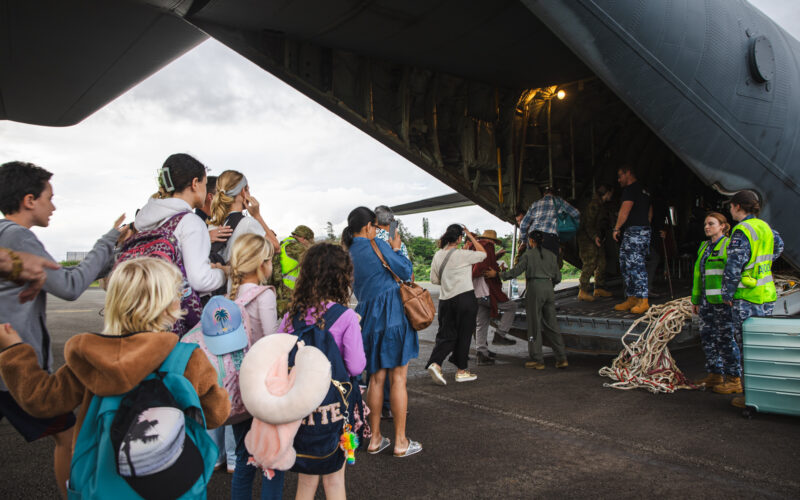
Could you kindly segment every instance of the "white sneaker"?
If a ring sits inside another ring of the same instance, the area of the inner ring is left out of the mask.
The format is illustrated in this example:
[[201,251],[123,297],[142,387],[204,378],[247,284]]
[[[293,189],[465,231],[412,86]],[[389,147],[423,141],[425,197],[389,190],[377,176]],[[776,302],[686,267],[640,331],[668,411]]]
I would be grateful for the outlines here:
[[457,372],[455,378],[455,382],[468,382],[473,381],[477,379],[477,375],[467,370],[463,372]]
[[438,385],[445,386],[447,383],[442,373],[441,368],[437,363],[433,363],[428,366],[427,370],[430,374],[432,378],[434,383]]

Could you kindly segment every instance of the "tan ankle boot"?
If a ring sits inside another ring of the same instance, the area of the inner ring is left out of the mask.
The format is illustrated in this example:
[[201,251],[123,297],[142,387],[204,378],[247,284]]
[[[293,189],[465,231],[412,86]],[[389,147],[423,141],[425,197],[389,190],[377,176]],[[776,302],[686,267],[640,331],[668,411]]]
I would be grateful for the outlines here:
[[626,311],[630,309],[635,306],[638,302],[638,297],[628,297],[625,302],[615,305],[614,308],[617,311]]
[[726,377],[723,383],[714,387],[713,391],[720,394],[738,394],[743,392],[742,384],[740,377]]
[[593,296],[588,293],[588,292],[581,289],[580,291],[579,289],[578,300],[580,301],[584,301],[591,302],[595,300]]
[[630,309],[630,312],[634,314],[643,314],[650,308],[648,298],[639,298],[637,304]]
[[593,294],[594,297],[611,297],[612,293],[609,291],[602,288],[595,288]]
[[706,377],[695,382],[695,385],[700,386],[704,386],[707,388],[712,388],[724,382],[724,377],[720,374],[708,373]]

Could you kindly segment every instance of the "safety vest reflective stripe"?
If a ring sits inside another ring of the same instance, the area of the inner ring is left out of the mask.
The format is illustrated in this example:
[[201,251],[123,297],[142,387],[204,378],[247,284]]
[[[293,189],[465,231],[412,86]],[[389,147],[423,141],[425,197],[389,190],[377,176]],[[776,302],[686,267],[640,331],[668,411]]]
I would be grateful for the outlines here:
[[[765,285],[768,283],[772,283],[774,280],[772,275],[771,275],[769,276],[768,276],[758,280],[755,285],[756,287],[759,286]],[[738,286],[738,288],[749,288],[740,282]]]
[[721,296],[722,294],[722,289],[706,289],[706,291],[705,292],[707,296]]
[[704,276],[722,276],[724,273],[724,268],[722,269],[706,269],[704,274],[706,275]]
[[769,254],[771,255],[761,255],[756,258],[755,261],[749,264],[745,267],[746,271],[748,269],[753,269],[757,263],[759,263],[769,261],[771,262],[773,259],[773,255]]
[[758,241],[758,235],[756,229],[751,225],[746,222],[741,222],[737,225],[742,228],[747,229],[751,239],[755,241]]
[[296,277],[290,274],[284,274],[283,277],[284,280],[288,280],[293,282],[296,281]]

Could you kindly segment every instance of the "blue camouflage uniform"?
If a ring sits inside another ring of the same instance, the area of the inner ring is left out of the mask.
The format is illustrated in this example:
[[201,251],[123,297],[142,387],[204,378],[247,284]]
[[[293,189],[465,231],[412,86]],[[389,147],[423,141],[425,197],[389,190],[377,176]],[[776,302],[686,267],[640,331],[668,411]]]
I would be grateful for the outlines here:
[[648,226],[632,226],[625,228],[619,253],[620,270],[624,283],[626,297],[648,298],[648,276],[645,262],[649,249],[652,229]]
[[[735,231],[732,236],[727,252],[727,261],[723,276],[722,297],[725,303],[732,301],[732,319],[735,339],[738,345],[742,347],[742,324],[748,317],[766,317],[772,315],[774,308],[774,302],[769,302],[762,304],[757,304],[741,299],[733,299],[741,279],[743,269],[751,258],[751,248],[748,239],[739,231]],[[778,232],[773,229],[774,247],[773,262],[783,253],[784,243]],[[742,220],[745,221],[755,217],[751,215]]]
[[[734,324],[732,320],[732,308],[726,304],[713,304],[708,302],[704,292],[700,298],[699,309],[699,317],[701,321],[701,342],[705,357],[705,368],[708,373],[737,377],[741,377],[741,354],[739,346],[734,339]],[[705,274],[706,262],[717,243],[713,242],[706,247],[704,254],[700,257],[699,268],[700,290],[705,290]]]

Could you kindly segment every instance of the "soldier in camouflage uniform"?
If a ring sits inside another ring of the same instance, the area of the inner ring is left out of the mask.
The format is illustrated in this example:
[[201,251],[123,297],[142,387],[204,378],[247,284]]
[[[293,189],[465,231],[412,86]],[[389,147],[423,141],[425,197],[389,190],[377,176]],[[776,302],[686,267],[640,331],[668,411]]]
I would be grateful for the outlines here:
[[[732,307],[732,321],[735,339],[738,345],[743,351],[742,324],[748,317],[764,317],[772,315],[776,296],[771,269],[772,262],[780,256],[785,245],[779,234],[771,228],[763,221],[756,218],[760,211],[760,202],[753,191],[740,191],[730,201],[730,211],[733,219],[739,222],[733,230],[727,252],[727,261],[723,272],[722,293],[722,300]],[[713,391],[724,394],[742,393],[741,377],[726,378],[725,383],[715,387]],[[732,404],[744,407],[744,398],[735,398]],[[772,242],[768,241],[771,234]]]
[[618,180],[623,188],[622,195],[622,203],[614,229],[613,236],[616,241],[621,241],[619,258],[620,262],[620,269],[625,285],[626,301],[613,307],[618,311],[629,311],[635,314],[641,314],[649,310],[648,291],[648,277],[645,262],[649,249],[651,234],[650,222],[652,218],[652,208],[649,194],[639,182],[629,166],[623,166],[618,171]]
[[[580,280],[578,299],[586,301],[594,301],[595,297],[609,297],[613,294],[606,290],[604,284],[606,260],[602,242],[608,223],[608,210],[606,205],[613,195],[611,188],[606,185],[599,185],[590,202],[581,212],[583,220],[577,234],[577,240],[580,258],[583,264]],[[595,283],[594,292],[590,294],[590,278],[595,275]]]
[[314,243],[314,233],[310,228],[304,225],[298,225],[290,236],[281,242],[281,247],[276,250],[273,257],[273,272],[270,282],[276,289],[278,318],[282,317],[287,311],[292,298],[293,288],[286,283],[293,283],[292,276],[296,277],[299,272],[299,267],[302,263],[302,257],[307,249]]

